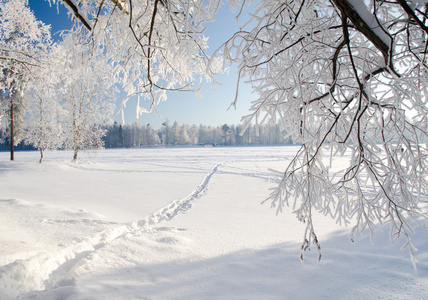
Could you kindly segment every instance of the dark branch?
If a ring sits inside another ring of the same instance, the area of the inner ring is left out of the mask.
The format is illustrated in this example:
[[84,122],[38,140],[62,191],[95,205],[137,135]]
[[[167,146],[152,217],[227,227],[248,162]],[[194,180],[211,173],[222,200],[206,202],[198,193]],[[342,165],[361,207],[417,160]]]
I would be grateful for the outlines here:
[[428,34],[428,27],[417,17],[415,13],[407,3],[406,1],[402,0],[397,0],[397,1],[400,5],[403,8],[410,18],[412,18],[418,25],[418,26]]
[[71,8],[74,14],[86,28],[90,31],[92,30],[92,28],[90,24],[88,24],[84,17],[79,13],[79,11],[78,7],[76,7],[72,1],[68,0],[62,0],[67,6]]
[[354,25],[357,30],[363,34],[366,38],[372,42],[379,51],[381,51],[387,65],[389,65],[390,57],[390,49],[391,45],[387,45],[374,31],[372,27],[367,24],[355,9],[349,2],[348,0],[333,0],[334,4],[338,7],[341,12],[343,16],[347,17]]

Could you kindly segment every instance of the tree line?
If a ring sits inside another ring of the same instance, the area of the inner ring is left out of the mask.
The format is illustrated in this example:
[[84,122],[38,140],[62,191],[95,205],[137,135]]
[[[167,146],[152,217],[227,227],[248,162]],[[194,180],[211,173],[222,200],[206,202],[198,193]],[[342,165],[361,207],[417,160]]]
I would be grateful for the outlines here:
[[[157,129],[153,128],[151,124],[143,125],[137,122],[130,124],[120,124],[116,122],[110,125],[102,126],[96,129],[102,131],[102,140],[97,147],[114,148],[136,148],[160,146],[189,145],[220,145],[224,146],[245,145],[283,145],[292,144],[292,138],[283,130],[281,130],[278,124],[251,125],[243,132],[244,125],[230,125],[226,124],[219,126],[196,125],[180,124],[176,121],[172,123],[168,120],[163,123],[161,128]],[[10,147],[10,142],[9,137],[4,130],[0,134],[0,151],[9,151]],[[37,147],[27,141],[29,139],[24,139],[15,146],[15,150],[37,150]],[[69,149],[64,145],[58,144],[57,149]]]
[[105,144],[105,148],[127,148],[178,145],[225,145],[229,146],[236,145],[279,145],[290,144],[292,141],[285,131],[281,130],[279,125],[272,125],[268,124],[262,125],[251,125],[243,132],[243,125],[229,125],[225,124],[221,126],[192,125],[180,124],[176,121],[172,123],[168,119],[162,125],[161,129],[155,129],[149,124],[145,125],[135,122],[131,124],[121,124],[115,123],[105,127],[106,133],[103,139]]

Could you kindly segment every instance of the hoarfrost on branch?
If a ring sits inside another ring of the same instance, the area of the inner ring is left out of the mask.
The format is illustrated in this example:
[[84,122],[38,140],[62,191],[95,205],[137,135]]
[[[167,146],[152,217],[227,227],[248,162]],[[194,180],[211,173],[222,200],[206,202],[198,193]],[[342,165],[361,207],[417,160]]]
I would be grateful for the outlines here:
[[[138,95],[151,101],[149,107],[137,107],[137,113],[156,111],[156,107],[159,102],[166,100],[168,91],[192,92],[199,95],[199,91],[204,81],[213,81],[213,74],[219,70],[219,62],[212,63],[208,66],[210,59],[206,52],[207,46],[207,39],[204,35],[204,24],[213,20],[213,16],[220,6],[220,2],[215,0],[205,1],[173,1],[155,0],[151,1],[133,0],[96,0],[80,2],[76,1],[62,0],[80,22],[76,22],[76,26],[81,26],[81,38],[87,43],[91,44],[93,48],[103,48],[107,62],[113,66],[114,80],[120,83],[127,95],[122,101],[123,106],[131,96]],[[231,5],[236,6],[235,0],[231,0]],[[58,0],[50,0],[51,3],[58,3]]]
[[[238,63],[242,80],[250,81],[260,97],[252,105],[252,113],[244,118],[248,122],[279,122],[293,137],[294,142],[303,144],[285,172],[281,182],[268,199],[279,211],[291,201],[299,219],[307,224],[301,254],[312,245],[320,249],[312,218],[315,209],[345,224],[352,223],[351,240],[355,233],[368,229],[373,235],[378,223],[390,222],[392,241],[403,235],[414,263],[414,247],[409,236],[414,225],[426,226],[427,164],[427,87],[428,6],[423,1],[356,1],[352,0],[312,1],[294,1],[260,1],[250,24],[254,27],[236,33],[221,49],[229,63]],[[351,158],[347,166],[334,164],[333,156],[349,154]],[[331,157],[330,161],[324,159],[325,154]]]

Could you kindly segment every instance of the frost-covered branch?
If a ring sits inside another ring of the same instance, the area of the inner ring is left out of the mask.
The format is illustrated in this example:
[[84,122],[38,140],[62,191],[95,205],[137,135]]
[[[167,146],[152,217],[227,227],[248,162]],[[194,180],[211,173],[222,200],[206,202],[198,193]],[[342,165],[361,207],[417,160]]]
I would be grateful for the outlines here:
[[[262,120],[281,123],[284,129],[302,146],[284,173],[283,179],[269,199],[279,211],[292,200],[299,219],[308,224],[302,249],[309,249],[312,244],[320,248],[313,229],[311,208],[332,217],[342,224],[352,224],[351,236],[366,229],[373,233],[377,226],[387,221],[391,226],[391,240],[404,235],[411,257],[414,249],[410,239],[413,223],[424,225],[427,219],[426,208],[420,205],[428,196],[427,169],[428,150],[426,146],[428,123],[427,91],[428,76],[426,60],[427,33],[424,29],[427,23],[424,3],[413,2],[409,12],[401,1],[300,1],[261,1],[251,23],[254,27],[239,32],[223,45],[224,58],[230,63],[238,62],[241,77],[252,83],[259,96],[252,106],[253,113],[245,118],[249,122]],[[336,163],[333,157],[347,154],[350,158],[346,165]]]
[[[138,94],[143,99],[149,100],[150,109],[137,108],[137,111],[153,111],[160,101],[166,100],[168,92],[182,91],[198,93],[204,81],[213,81],[212,76],[220,70],[218,61],[209,64],[210,57],[206,54],[207,44],[207,39],[204,35],[205,28],[204,24],[213,20],[213,16],[221,4],[219,0],[185,2],[177,0],[166,1],[160,0],[95,0],[78,2],[74,1],[66,1],[68,5],[77,8],[71,11],[84,25],[76,23],[73,32],[81,36],[81,43],[88,43],[92,44],[93,49],[102,48],[105,53],[105,62],[114,66],[113,71],[114,80],[120,84],[128,96]],[[239,0],[229,0],[232,6],[236,6]],[[80,30],[78,26],[85,27],[86,30]]]
[[69,8],[72,12],[79,20],[88,30],[92,30],[92,25],[91,27],[90,22],[81,11],[80,12],[79,6],[75,0],[62,0]]
[[390,54],[392,43],[392,39],[390,35],[378,20],[376,14],[370,13],[367,8],[365,3],[358,0],[333,0],[334,4],[341,11],[342,17],[349,18],[357,30],[365,36],[368,40],[372,42],[375,47],[380,50],[385,60],[385,64],[388,65],[391,63],[390,58]]

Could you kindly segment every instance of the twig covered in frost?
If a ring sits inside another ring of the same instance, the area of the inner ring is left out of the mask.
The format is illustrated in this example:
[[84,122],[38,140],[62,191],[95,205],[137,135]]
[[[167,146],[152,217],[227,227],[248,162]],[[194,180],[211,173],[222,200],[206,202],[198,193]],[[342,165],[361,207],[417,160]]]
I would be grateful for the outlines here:
[[[414,263],[414,247],[410,238],[413,226],[426,226],[427,215],[420,203],[426,200],[428,194],[427,169],[428,150],[427,145],[428,114],[427,98],[428,92],[427,39],[428,8],[425,2],[413,1],[335,1],[261,1],[251,23],[254,27],[237,33],[220,48],[229,63],[238,62],[240,78],[248,78],[260,97],[252,105],[253,113],[245,118],[246,122],[263,120],[281,123],[283,127],[302,147],[288,166],[279,185],[268,199],[280,211],[284,205],[294,204],[298,218],[307,224],[302,250],[310,249],[312,244],[321,249],[313,228],[312,209],[331,216],[343,224],[352,224],[351,241],[355,233],[367,229],[373,234],[377,223],[389,222],[392,242],[402,235]],[[339,165],[333,160],[325,161],[324,152],[334,155],[350,155],[348,165]]]

